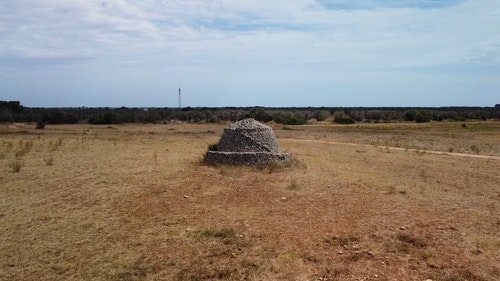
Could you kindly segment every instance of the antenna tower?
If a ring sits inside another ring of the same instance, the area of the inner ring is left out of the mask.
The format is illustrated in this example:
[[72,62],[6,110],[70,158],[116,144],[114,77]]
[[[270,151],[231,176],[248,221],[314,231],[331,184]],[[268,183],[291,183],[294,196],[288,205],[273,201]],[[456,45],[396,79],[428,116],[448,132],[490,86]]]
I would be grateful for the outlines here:
[[178,106],[179,110],[180,110],[182,106],[181,101],[181,88],[178,88]]

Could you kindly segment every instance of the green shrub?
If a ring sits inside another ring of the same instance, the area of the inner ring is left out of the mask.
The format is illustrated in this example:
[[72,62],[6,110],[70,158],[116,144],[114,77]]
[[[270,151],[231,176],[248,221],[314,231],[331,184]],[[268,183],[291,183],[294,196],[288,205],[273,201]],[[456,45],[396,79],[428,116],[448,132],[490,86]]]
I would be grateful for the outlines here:
[[286,117],[282,117],[276,118],[274,120],[275,122],[280,123],[284,125],[301,125],[305,124],[305,120],[301,118],[298,118],[294,116],[284,116]]
[[206,152],[203,156],[203,157],[200,162],[202,164],[209,164],[207,160],[209,152],[212,151],[217,151],[218,149],[218,143],[213,143],[208,145],[208,148]]
[[355,122],[355,120],[351,118],[347,117],[336,117],[334,120],[335,123],[342,124],[354,124]]
[[209,118],[208,122],[211,123],[216,123],[220,121],[220,120],[217,116],[213,116]]
[[214,144],[209,144],[208,146],[208,150],[211,151],[217,151],[218,147],[218,143],[212,143]]

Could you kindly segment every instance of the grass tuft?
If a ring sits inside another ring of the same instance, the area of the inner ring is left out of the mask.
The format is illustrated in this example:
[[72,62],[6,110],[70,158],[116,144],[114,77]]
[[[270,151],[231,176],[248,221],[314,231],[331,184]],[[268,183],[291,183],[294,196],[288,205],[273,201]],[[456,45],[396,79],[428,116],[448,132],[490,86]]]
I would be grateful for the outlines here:
[[223,227],[225,228],[216,229],[212,229],[212,228],[200,230],[196,232],[196,237],[201,238],[236,238],[237,236],[237,232],[233,228],[229,228]]
[[220,174],[226,176],[240,176],[243,169],[247,168],[243,166],[237,166],[221,164],[217,164],[216,166],[218,169]]
[[291,157],[291,159],[284,161],[274,161],[271,163],[267,165],[260,167],[262,169],[267,169],[267,170],[270,174],[272,173],[279,172],[285,170],[296,169],[300,169],[304,171],[304,173],[307,172],[307,164],[301,160],[296,157]]
[[385,251],[389,253],[396,253],[409,254],[410,252],[410,245],[399,241],[391,241],[386,243],[385,244]]
[[490,236],[487,236],[479,238],[476,241],[476,246],[482,250],[483,251],[488,253],[488,252],[496,255],[500,254],[500,237]]
[[432,280],[441,281],[484,281],[489,280],[475,273],[468,269],[460,269],[458,270],[444,273],[439,276],[436,276],[432,278]]
[[292,190],[297,190],[301,188],[300,184],[297,182],[297,178],[293,177],[292,177],[290,181],[290,183],[287,187],[287,189]]
[[9,164],[9,168],[14,172],[16,173],[20,172],[21,169],[23,165],[24,164],[20,161],[14,161]]
[[51,155],[48,157],[43,159],[44,163],[48,166],[53,166],[54,162],[53,156]]
[[23,142],[23,140],[22,139],[19,143],[19,150],[15,152],[15,157],[18,159],[22,158],[25,155],[30,152],[33,145],[33,141],[29,141]]
[[213,143],[208,145],[207,150],[203,156],[200,162],[200,164],[206,165],[210,165],[210,164],[207,160],[209,151],[217,151],[218,147],[218,143]]
[[471,151],[476,154],[480,154],[480,150],[481,151],[476,145],[471,145],[470,148]]
[[153,153],[153,161],[156,166],[158,163],[158,153],[159,152],[155,151]]
[[324,240],[325,243],[331,246],[350,246],[356,244],[360,242],[360,239],[354,235],[348,234],[349,235],[335,236],[325,239]]
[[427,246],[427,244],[423,239],[404,233],[398,233],[396,238],[397,238],[398,241],[409,244],[415,247],[419,248],[423,248]]
[[52,143],[52,140],[49,144],[49,147],[51,151],[56,151],[63,145],[63,141],[62,138],[58,138],[58,140],[56,142]]
[[387,190],[386,194],[391,194],[389,195],[395,194],[396,188],[396,187],[392,185],[388,187],[388,192]]
[[132,264],[126,265],[118,272],[112,275],[110,279],[112,280],[121,281],[144,280],[147,276],[150,269],[145,263],[144,261],[144,257],[140,257],[135,261]]

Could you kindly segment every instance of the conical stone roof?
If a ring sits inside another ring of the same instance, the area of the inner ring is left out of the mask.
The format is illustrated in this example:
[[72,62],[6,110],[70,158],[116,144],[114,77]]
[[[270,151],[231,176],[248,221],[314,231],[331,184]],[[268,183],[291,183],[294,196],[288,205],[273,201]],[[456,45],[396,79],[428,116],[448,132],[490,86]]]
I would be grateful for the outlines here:
[[251,118],[248,118],[235,123],[224,129],[224,132],[219,141],[217,151],[236,152],[257,152],[280,153],[280,149],[272,128],[257,121]]
[[274,161],[282,161],[290,159],[290,155],[285,153],[281,153],[279,146],[272,128],[257,121],[251,118],[248,118],[233,124],[224,129],[224,131],[219,141],[216,151],[209,151],[207,154],[207,160],[209,163],[216,164],[218,163],[232,165],[257,165],[268,164]]

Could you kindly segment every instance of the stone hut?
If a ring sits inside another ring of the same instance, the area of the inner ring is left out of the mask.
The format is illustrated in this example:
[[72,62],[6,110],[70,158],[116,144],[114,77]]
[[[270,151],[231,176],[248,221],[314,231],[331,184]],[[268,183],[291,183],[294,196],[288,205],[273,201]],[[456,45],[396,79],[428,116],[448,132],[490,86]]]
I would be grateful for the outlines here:
[[290,155],[286,153],[282,153],[280,149],[272,128],[257,121],[251,118],[248,118],[235,123],[224,129],[224,131],[218,143],[216,150],[208,150],[206,159],[208,163],[213,164],[240,165],[264,165],[269,164],[275,161],[285,161],[290,159]]

